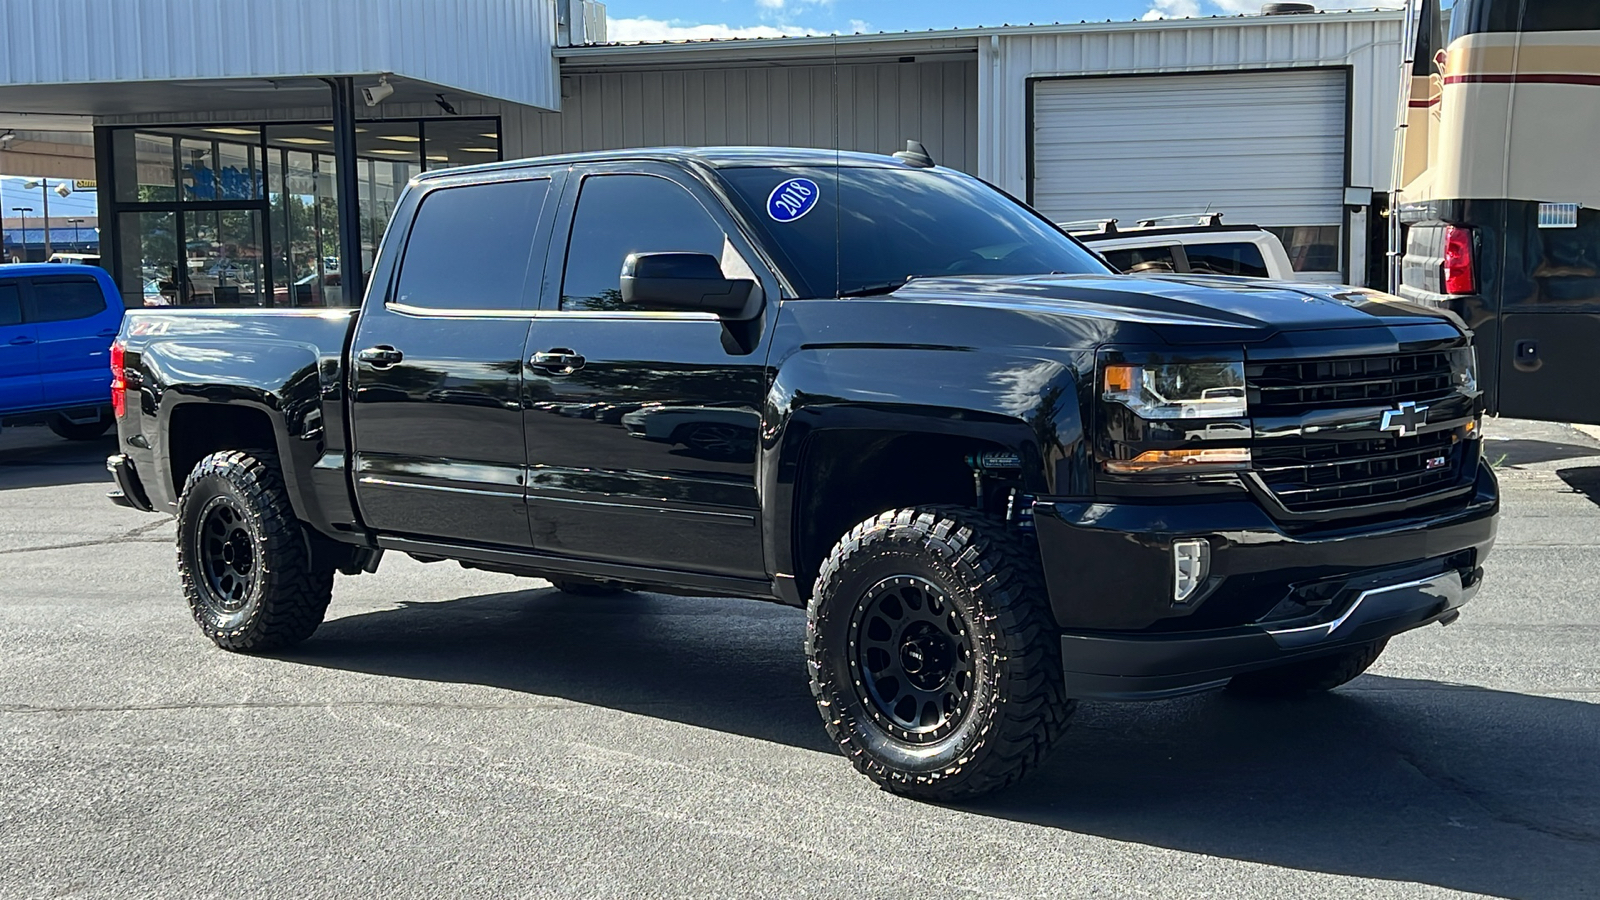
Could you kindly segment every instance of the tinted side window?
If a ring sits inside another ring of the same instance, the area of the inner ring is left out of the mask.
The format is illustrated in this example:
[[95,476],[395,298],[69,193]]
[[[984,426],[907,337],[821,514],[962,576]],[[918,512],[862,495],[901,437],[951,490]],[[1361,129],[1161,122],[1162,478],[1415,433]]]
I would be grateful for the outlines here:
[[666,179],[652,176],[620,174],[590,176],[583,181],[570,237],[562,287],[561,308],[568,310],[621,310],[620,277],[623,263],[628,254],[642,252],[700,252],[721,258],[725,239],[723,230],[694,196],[681,186]]
[[525,289],[535,235],[549,187],[548,179],[503,182],[436,189],[423,198],[405,246],[395,298],[398,303],[434,309],[524,309]]
[[63,321],[87,318],[101,313],[107,308],[104,294],[98,282],[92,279],[73,278],[34,279],[31,284],[31,297],[25,307],[25,315],[29,322],[46,322]]
[[1600,30],[1600,5],[1591,0],[1458,0],[1452,9],[1450,33],[1451,40],[1470,34],[1487,32]]
[[1149,248],[1129,248],[1103,251],[1102,254],[1115,268],[1124,273],[1161,272],[1177,272],[1177,262],[1171,247],[1153,247]]
[[16,325],[21,323],[21,311],[20,292],[18,286],[14,283],[0,283],[0,326]]
[[1191,272],[1254,277],[1266,277],[1268,273],[1264,259],[1257,245],[1247,243],[1219,243],[1215,244],[1194,244],[1184,246]]

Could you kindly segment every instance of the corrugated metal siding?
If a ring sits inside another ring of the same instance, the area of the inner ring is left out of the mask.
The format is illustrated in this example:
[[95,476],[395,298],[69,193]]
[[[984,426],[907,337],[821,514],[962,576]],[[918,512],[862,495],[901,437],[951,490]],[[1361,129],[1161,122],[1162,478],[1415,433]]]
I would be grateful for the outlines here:
[[977,72],[973,61],[839,65],[836,70],[831,66],[686,69],[564,75],[569,94],[559,114],[524,109],[508,110],[502,128],[507,157],[651,146],[769,145],[843,149],[885,153],[903,148],[906,139],[922,140],[939,164],[974,172],[977,165]]
[[[553,113],[515,104],[456,100],[454,104],[462,116],[500,116],[503,152],[508,159],[572,152],[654,146],[762,145],[831,148],[835,146],[833,69],[829,66],[686,69],[565,76],[572,96],[562,100],[563,112]],[[885,153],[902,149],[907,138],[923,141],[939,164],[970,172],[977,170],[978,91],[973,61],[839,65],[838,149]],[[108,125],[325,120],[332,114],[326,105],[281,109],[229,110],[223,113],[159,114],[100,117],[98,123]],[[435,105],[390,103],[379,108],[387,118],[438,117]]]
[[993,135],[978,173],[1020,197],[1026,195],[1027,81],[1038,76],[1188,72],[1348,65],[1352,67],[1350,177],[1352,185],[1385,187],[1388,182],[1402,24],[1399,12],[1167,22],[1056,34],[1001,35],[983,53],[990,68],[983,97],[986,133]]
[[558,68],[548,53],[555,40],[554,0],[149,0],[5,0],[0,3],[0,85],[63,84],[240,78],[271,78],[387,72],[485,96],[547,108],[558,108]]
[[1194,73],[1181,75],[1049,80],[1035,83],[1033,206],[1057,222],[1116,217],[1126,224],[1141,218],[1209,210],[1226,212],[1229,220],[1266,226],[1340,225],[1343,213],[1346,72],[1342,69],[1261,73]]

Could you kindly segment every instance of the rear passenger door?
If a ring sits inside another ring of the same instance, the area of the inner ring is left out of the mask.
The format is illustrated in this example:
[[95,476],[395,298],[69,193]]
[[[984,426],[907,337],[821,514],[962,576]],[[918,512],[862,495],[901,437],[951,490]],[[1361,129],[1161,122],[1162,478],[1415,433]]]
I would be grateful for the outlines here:
[[365,522],[379,532],[524,549],[529,540],[524,493],[526,459],[522,423],[522,377],[526,336],[537,300],[536,287],[549,232],[550,211],[558,200],[563,170],[534,169],[508,171],[489,181],[482,176],[425,182],[396,262],[378,273],[359,320],[352,350],[354,461],[357,499]]
[[58,276],[35,276],[25,285],[23,293],[23,319],[37,328],[38,367],[43,403],[59,407],[110,404],[109,349],[118,331],[122,308],[120,303],[113,309],[100,282],[94,276],[62,275]]
[[0,280],[0,412],[33,408],[42,404],[38,368],[37,328],[24,322],[22,316],[22,286],[20,280]]
[[[577,168],[565,202],[547,266],[544,304],[531,332],[526,382],[529,408],[526,425],[530,470],[529,505],[534,549],[586,559],[759,578],[765,571],[758,524],[757,449],[761,405],[768,381],[765,364],[778,287],[719,202],[692,178],[665,164],[613,164]],[[620,299],[620,274],[628,253],[676,252],[713,254],[729,278],[753,278],[763,285],[767,314],[751,322],[730,323],[704,312],[650,312],[627,307]]]

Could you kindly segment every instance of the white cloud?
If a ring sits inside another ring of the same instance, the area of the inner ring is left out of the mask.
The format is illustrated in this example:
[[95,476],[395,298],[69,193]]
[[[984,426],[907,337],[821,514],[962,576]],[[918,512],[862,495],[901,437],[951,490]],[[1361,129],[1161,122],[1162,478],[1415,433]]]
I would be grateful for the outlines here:
[[1152,7],[1142,18],[1147,21],[1169,18],[1197,17],[1201,14],[1198,0],[1152,0]]
[[608,41],[624,43],[743,38],[770,38],[786,36],[815,35],[824,33],[813,29],[762,25],[737,27],[726,24],[693,24],[678,20],[662,20],[643,17],[609,19],[607,26]]
[[850,19],[848,23],[849,25],[849,33],[858,34],[869,33],[874,31],[873,26],[869,22],[859,19]]
[[[1309,0],[1320,10],[1337,10],[1387,8],[1399,8],[1405,5],[1404,0]],[[1211,5],[1217,8],[1215,12],[1222,14],[1257,14],[1267,0],[1210,0]]]
[[835,0],[754,0],[757,7],[768,10],[777,10],[792,9],[802,6],[832,6]]

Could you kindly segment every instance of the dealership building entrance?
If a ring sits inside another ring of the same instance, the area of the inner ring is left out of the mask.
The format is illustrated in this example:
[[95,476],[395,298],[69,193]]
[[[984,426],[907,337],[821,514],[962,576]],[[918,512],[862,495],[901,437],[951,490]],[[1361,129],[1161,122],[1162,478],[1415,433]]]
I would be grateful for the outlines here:
[[[359,297],[391,212],[408,179],[424,171],[503,159],[502,121],[560,109],[560,83],[552,48],[574,29],[556,16],[555,0],[258,0],[250,4],[198,4],[181,0],[125,0],[85,19],[78,5],[47,0],[7,0],[6,21],[27,26],[0,29],[0,58],[6,59],[6,80],[0,84],[0,154],[18,147],[69,150],[78,144],[35,140],[32,132],[50,133],[53,120],[82,140],[92,127],[93,188],[99,193],[100,264],[112,272],[127,305],[306,307],[348,305]],[[36,47],[41,35],[71,35],[70,47]]]
[[102,216],[111,235],[105,254],[129,305],[195,305],[293,307],[344,305],[346,281],[342,256],[342,204],[355,202],[360,271],[368,272],[398,196],[409,179],[423,171],[501,159],[499,118],[454,117],[450,118],[355,121],[355,171],[341,172],[334,146],[332,122],[235,123],[165,128],[119,127],[107,129],[111,165]]

